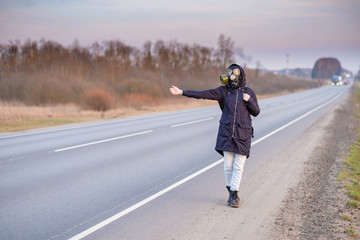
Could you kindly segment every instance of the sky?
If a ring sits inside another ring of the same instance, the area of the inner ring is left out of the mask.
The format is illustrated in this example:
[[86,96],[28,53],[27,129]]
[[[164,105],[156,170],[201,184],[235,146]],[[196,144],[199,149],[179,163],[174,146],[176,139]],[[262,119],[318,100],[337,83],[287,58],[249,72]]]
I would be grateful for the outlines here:
[[72,44],[76,39],[82,46],[87,47],[96,41],[101,42],[107,40],[119,40],[130,46],[141,48],[146,41],[156,42],[158,40],[170,41],[175,40],[181,43],[194,44],[216,48],[218,39],[221,33],[231,38],[237,48],[241,48],[248,58],[238,58],[236,63],[254,68],[258,65],[269,70],[277,70],[287,68],[312,68],[318,59],[324,57],[333,57],[339,60],[343,68],[357,72],[360,67],[360,0],[354,0],[221,0],[183,0],[179,1],[165,0],[12,0],[0,0],[0,43],[7,43],[11,40],[19,40],[23,42],[27,39],[39,41],[41,39],[52,40],[67,46]]

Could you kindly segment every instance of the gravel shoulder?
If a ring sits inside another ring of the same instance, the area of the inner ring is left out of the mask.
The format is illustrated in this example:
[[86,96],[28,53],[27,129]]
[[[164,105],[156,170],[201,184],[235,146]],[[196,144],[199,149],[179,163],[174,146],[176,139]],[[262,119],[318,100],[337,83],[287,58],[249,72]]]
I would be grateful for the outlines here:
[[[354,211],[345,205],[349,199],[336,179],[341,169],[347,167],[343,163],[343,158],[348,152],[348,147],[356,141],[357,135],[358,120],[353,117],[351,92],[350,90],[343,101],[307,129],[302,135],[285,145],[280,153],[269,155],[262,165],[248,177],[243,179],[240,189],[241,206],[238,210],[227,207],[221,199],[210,209],[197,219],[184,231],[178,234],[175,239],[265,239],[269,240],[288,239],[354,239],[345,234],[345,229],[351,225],[356,232],[360,233],[359,211]],[[346,213],[351,214],[353,221],[342,220],[342,216]]]
[[[351,94],[349,93],[344,102],[335,108],[330,118],[322,123],[322,129],[323,133],[321,139],[306,162],[299,182],[295,187],[290,187],[287,195],[268,233],[269,239],[355,239],[346,233],[346,229],[352,227],[356,233],[360,234],[360,217],[359,210],[347,205],[346,202],[351,200],[344,191],[342,185],[338,180],[338,176],[343,168],[347,168],[343,161],[345,156],[349,153],[348,147],[354,143],[357,139],[358,120],[354,116],[355,114],[352,109]],[[351,221],[342,220],[344,215],[351,216]]]

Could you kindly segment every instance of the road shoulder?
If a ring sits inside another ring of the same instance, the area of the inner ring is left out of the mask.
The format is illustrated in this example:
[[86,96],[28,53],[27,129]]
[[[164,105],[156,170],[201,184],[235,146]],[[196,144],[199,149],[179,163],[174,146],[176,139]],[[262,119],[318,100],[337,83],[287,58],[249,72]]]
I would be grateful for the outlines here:
[[[347,168],[343,162],[344,158],[349,152],[348,147],[357,141],[357,132],[359,121],[353,116],[355,115],[352,109],[351,94],[348,94],[344,102],[334,109],[334,115],[330,123],[325,128],[325,133],[323,139],[314,150],[311,156],[307,162],[299,182],[296,186],[290,188],[286,198],[276,216],[276,219],[269,232],[269,239],[355,239],[346,234],[346,229],[351,226],[356,232],[360,233],[359,211],[353,211],[345,203],[351,199],[344,192],[342,186],[338,180],[338,176],[343,168]],[[349,213],[355,221],[355,224],[342,218],[345,213]]]
[[[331,170],[334,168],[338,169],[341,165],[341,152],[344,152],[354,138],[348,137],[356,128],[354,119],[348,118],[349,122],[344,123],[343,116],[351,111],[351,94],[347,94],[343,102],[331,110],[297,138],[283,146],[282,151],[268,156],[268,159],[242,182],[240,192],[242,203],[239,209],[232,209],[228,207],[220,200],[201,217],[194,221],[186,230],[179,234],[177,239],[279,239],[320,239],[317,237],[328,236],[314,233],[326,225],[325,232],[329,232],[333,224],[331,220],[337,213],[337,206],[331,206],[336,196],[327,198],[327,194],[335,194],[334,189],[329,189],[330,193],[323,191],[324,187],[333,182],[327,181],[329,175],[336,180],[336,172]],[[331,148],[331,141],[339,141],[343,139],[349,139],[335,148]],[[324,196],[317,201],[320,205],[315,204],[310,200],[316,200],[320,195]],[[340,187],[335,184],[335,190],[341,192]],[[339,123],[343,124],[341,128],[337,127]],[[307,228],[312,229],[305,234]],[[328,207],[333,209],[329,212]],[[339,166],[334,167],[335,163]],[[320,224],[325,221],[324,225]]]

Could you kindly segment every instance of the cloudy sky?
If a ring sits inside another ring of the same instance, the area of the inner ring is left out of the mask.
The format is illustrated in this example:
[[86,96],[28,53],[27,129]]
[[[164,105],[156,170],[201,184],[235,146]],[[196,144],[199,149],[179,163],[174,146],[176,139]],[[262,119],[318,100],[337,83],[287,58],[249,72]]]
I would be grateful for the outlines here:
[[29,38],[37,41],[43,38],[47,40],[53,40],[67,46],[73,43],[76,38],[82,46],[88,46],[96,41],[101,42],[105,40],[120,40],[130,46],[141,47],[147,41],[155,42],[160,39],[167,41],[176,40],[181,43],[198,44],[209,47],[216,47],[219,35],[223,34],[234,41],[236,47],[242,48],[246,55],[250,56],[252,60],[239,59],[237,63],[255,67],[258,61],[262,67],[275,70],[287,67],[287,59],[289,68],[302,67],[312,68],[316,60],[322,57],[333,57],[338,58],[344,68],[355,71],[359,71],[360,63],[360,0],[245,0],[241,1],[231,0],[183,0],[179,1],[163,0],[14,0],[0,0],[0,43],[6,43],[10,40],[18,40],[22,42]]

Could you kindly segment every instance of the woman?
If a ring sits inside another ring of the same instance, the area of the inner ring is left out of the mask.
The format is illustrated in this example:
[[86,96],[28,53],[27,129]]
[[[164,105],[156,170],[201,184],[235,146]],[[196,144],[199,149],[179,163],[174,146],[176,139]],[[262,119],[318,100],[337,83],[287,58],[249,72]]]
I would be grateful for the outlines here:
[[219,127],[215,150],[224,156],[224,166],[226,186],[229,192],[228,205],[232,207],[239,207],[240,200],[238,194],[245,161],[250,156],[251,140],[253,132],[251,116],[256,117],[260,112],[256,96],[253,90],[245,86],[246,84],[246,78],[245,73],[242,67],[236,64],[231,64],[228,69],[226,84],[217,88],[201,91],[182,90],[175,86],[171,86],[170,90],[173,95],[182,95],[188,97],[200,99],[217,100],[222,108],[222,114]]

